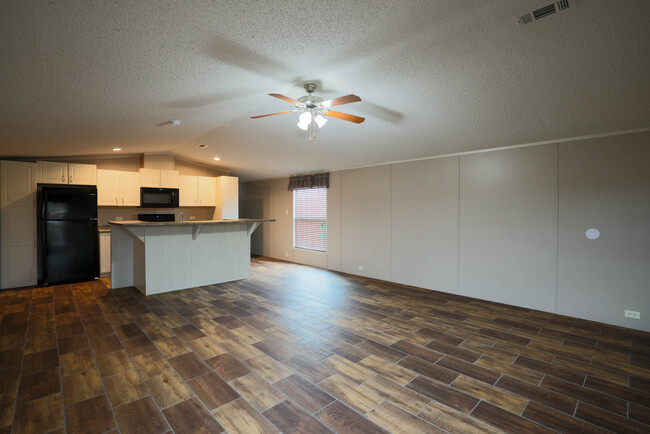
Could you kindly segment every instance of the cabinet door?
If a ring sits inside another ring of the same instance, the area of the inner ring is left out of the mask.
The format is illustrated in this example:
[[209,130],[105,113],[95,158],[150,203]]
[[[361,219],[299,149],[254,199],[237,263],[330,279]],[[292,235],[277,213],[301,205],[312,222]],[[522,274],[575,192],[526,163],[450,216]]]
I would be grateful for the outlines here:
[[171,170],[161,170],[160,173],[161,180],[160,185],[163,188],[179,188],[179,172]]
[[238,177],[222,176],[222,199],[223,205],[238,205]]
[[137,172],[129,172],[121,171],[119,174],[119,188],[121,200],[119,204],[121,206],[140,206],[140,174]]
[[37,161],[36,166],[36,179],[37,183],[52,184],[68,184],[68,163],[43,161]]
[[100,168],[97,172],[98,206],[118,206],[120,194],[119,189],[119,171],[102,170]]
[[111,255],[110,246],[111,248],[110,239],[110,232],[103,232],[99,234],[100,244],[100,274],[104,275],[110,273],[111,269]]
[[198,206],[198,176],[189,176],[181,175],[179,178],[180,191],[179,192],[179,204],[181,207],[186,206]]
[[237,219],[239,218],[238,211],[238,205],[236,204],[234,205],[224,205],[222,208],[221,215],[221,219],[225,220],[230,219]]
[[161,186],[161,170],[157,169],[152,169],[140,168],[140,183],[141,187],[145,187],[160,188]]
[[212,177],[208,177],[198,176],[198,206],[215,206],[217,193],[216,192],[216,178]]
[[97,172],[95,165],[82,164],[78,164],[68,163],[68,178],[69,184],[82,185],[97,185],[96,171]]
[[35,285],[37,281],[36,229],[36,181],[37,165],[32,163],[1,161],[0,166],[0,212],[2,216],[0,224],[0,251],[1,269],[0,284],[1,289]]

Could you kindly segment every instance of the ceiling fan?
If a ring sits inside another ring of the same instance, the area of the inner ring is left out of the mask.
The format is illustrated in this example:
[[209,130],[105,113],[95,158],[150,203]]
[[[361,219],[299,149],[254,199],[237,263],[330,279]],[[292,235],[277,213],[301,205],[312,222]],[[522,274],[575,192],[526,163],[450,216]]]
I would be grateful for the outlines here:
[[301,129],[309,132],[309,141],[316,137],[316,129],[322,128],[328,120],[324,116],[331,117],[359,124],[365,121],[365,118],[336,111],[330,110],[331,107],[361,101],[361,98],[352,94],[325,101],[322,98],[311,95],[318,86],[314,83],[310,82],[303,85],[308,94],[295,100],[283,95],[271,93],[270,96],[286,101],[296,106],[295,110],[290,110],[281,112],[251,117],[253,119],[288,113],[300,112],[299,121],[296,125]]

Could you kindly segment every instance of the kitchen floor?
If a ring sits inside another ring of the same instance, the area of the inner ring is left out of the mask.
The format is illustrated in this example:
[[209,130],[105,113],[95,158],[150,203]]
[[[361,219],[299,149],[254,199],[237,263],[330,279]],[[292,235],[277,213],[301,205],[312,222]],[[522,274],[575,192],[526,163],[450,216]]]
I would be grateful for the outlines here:
[[110,290],[108,280],[0,293],[0,433],[47,432],[62,429],[73,432],[100,433],[117,429],[121,432],[301,432],[462,432],[503,430],[509,432],[582,431],[650,432],[650,334],[603,324],[378,281],[258,257],[252,261],[252,279],[145,297],[133,288]]

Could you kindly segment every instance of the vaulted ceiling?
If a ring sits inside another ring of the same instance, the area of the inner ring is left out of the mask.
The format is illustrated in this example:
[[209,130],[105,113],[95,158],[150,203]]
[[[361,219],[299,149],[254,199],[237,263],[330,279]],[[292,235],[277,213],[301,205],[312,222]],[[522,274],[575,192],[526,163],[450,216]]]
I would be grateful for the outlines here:
[[[436,155],[650,127],[650,1],[576,0],[570,9],[520,27],[514,17],[548,4],[552,0],[420,0],[326,1],[282,0],[263,1],[197,0],[70,1],[8,0],[0,6],[0,157],[29,157],[107,155],[118,145],[124,153],[169,152],[186,159],[225,168],[249,180],[322,170],[332,170]],[[361,126],[332,118],[312,143],[296,125],[296,113],[252,120],[250,116],[292,109],[291,105],[265,95],[273,91],[295,98],[304,95],[303,83],[315,80],[319,86],[316,94],[326,99],[351,93],[359,95],[364,101],[339,107],[340,111],[368,118]],[[181,126],[171,127],[169,120],[181,119]]]

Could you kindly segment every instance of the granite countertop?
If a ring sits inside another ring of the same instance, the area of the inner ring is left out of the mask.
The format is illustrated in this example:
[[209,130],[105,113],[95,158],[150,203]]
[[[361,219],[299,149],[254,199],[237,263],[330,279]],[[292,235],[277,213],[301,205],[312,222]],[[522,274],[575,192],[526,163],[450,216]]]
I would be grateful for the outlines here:
[[134,226],[168,226],[191,225],[208,225],[217,224],[240,223],[252,223],[275,222],[275,219],[232,219],[230,220],[203,220],[166,222],[147,222],[138,220],[124,221],[110,221],[109,225]]
[[110,232],[111,230],[110,225],[102,225],[98,226],[98,232],[102,233],[103,232]]

